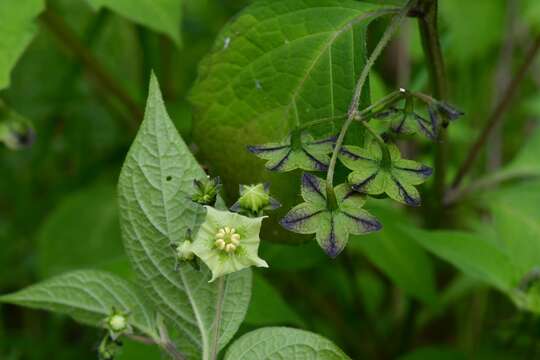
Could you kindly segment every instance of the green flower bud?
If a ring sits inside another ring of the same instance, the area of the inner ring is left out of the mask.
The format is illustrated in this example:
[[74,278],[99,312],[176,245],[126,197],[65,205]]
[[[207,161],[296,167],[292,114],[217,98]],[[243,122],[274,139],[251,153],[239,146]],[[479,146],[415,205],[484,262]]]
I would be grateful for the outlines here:
[[238,200],[241,207],[252,211],[257,212],[262,209],[269,205],[270,201],[270,195],[266,192],[263,184],[258,184],[256,185],[241,185],[241,192],[242,194]]
[[220,179],[219,177],[213,178],[207,177],[206,179],[200,180],[194,180],[194,184],[196,191],[192,198],[193,201],[198,203],[202,205],[214,205],[216,201],[217,196],[221,187]]
[[194,254],[192,250],[192,245],[191,241],[187,240],[183,241],[183,242],[176,244],[175,251],[176,249],[176,254],[179,260],[186,261],[190,261],[194,259]]
[[128,320],[128,313],[121,312],[113,308],[112,312],[104,321],[105,326],[109,332],[111,339],[116,340],[120,335],[128,334],[132,332],[132,328]]
[[269,185],[267,184],[257,184],[255,185],[240,185],[240,196],[237,202],[231,207],[231,211],[236,212],[244,213],[250,216],[261,216],[265,210],[273,210],[280,207],[280,203],[270,196]]
[[35,133],[30,121],[17,113],[9,109],[0,101],[0,142],[4,143],[9,149],[16,150],[25,148],[31,146],[35,140]]
[[119,341],[111,339],[111,337],[107,334],[103,339],[100,344],[98,348],[98,356],[99,360],[113,360],[118,353],[121,345]]

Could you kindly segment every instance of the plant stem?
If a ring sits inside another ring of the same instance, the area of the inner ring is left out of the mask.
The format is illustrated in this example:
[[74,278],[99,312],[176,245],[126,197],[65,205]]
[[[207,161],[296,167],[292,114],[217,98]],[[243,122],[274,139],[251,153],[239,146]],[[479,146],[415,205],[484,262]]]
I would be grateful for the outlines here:
[[451,188],[455,189],[460,185],[464,178],[471,169],[483,146],[486,142],[490,134],[503,119],[504,113],[509,109],[511,102],[521,83],[524,79],[526,74],[540,50],[540,35],[536,37],[532,46],[528,52],[523,63],[513,79],[505,90],[499,102],[489,117],[482,131],[478,136],[474,144],[472,145],[466,158],[453,181]]
[[338,155],[349,127],[358,114],[358,109],[364,85],[368,77],[369,73],[375,62],[398,28],[407,15],[409,11],[417,1],[415,0],[410,0],[407,4],[393,19],[368,59],[362,71],[356,84],[355,90],[348,112],[347,118],[342,127],[335,146],[330,162],[327,174],[326,183],[327,181],[327,191],[333,191],[333,179]]
[[[419,5],[422,15],[418,19],[418,23],[423,47],[429,72],[432,90],[435,98],[439,100],[446,100],[447,96],[447,82],[443,57],[439,40],[439,36],[437,23],[438,5],[438,0],[420,0]],[[434,164],[435,171],[434,176],[434,208],[435,212],[429,211],[435,214],[433,218],[439,218],[438,213],[442,208],[442,204],[445,190],[446,169],[447,161],[447,133],[444,126],[440,129],[436,144]]]
[[[186,360],[186,357],[176,348],[175,344],[171,341],[166,328],[164,324],[160,323],[158,327],[160,339],[159,343],[162,348],[168,353],[173,360]],[[157,321],[160,322],[162,321]]]
[[133,119],[134,125],[143,117],[143,110],[119,84],[110,75],[78,38],[60,16],[53,11],[49,6],[46,11],[40,17],[41,21],[46,25],[53,35],[57,37],[73,55],[77,57],[85,67],[89,73],[91,73],[97,84],[121,102],[129,111]]
[[375,113],[386,108],[387,107],[394,104],[402,99],[407,95],[407,91],[401,88],[400,90],[392,92],[375,103],[367,107],[360,111],[358,115],[363,119],[367,119],[372,112]]

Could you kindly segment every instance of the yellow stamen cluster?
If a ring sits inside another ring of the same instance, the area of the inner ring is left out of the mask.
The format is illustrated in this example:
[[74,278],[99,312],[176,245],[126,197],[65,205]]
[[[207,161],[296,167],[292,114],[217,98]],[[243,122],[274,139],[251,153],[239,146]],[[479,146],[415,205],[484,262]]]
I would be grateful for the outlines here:
[[236,229],[232,228],[226,226],[226,227],[219,229],[215,236],[215,240],[214,244],[218,249],[226,252],[227,253],[231,253],[236,250],[240,243],[240,234],[236,233]]

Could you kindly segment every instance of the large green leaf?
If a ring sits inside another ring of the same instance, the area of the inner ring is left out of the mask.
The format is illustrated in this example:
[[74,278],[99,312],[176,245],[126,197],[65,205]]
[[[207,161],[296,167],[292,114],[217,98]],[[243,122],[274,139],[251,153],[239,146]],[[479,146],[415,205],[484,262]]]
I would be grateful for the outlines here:
[[31,286],[12,294],[1,296],[0,302],[8,303],[56,312],[68,315],[80,322],[94,326],[102,326],[103,319],[111,313],[113,309],[130,312],[130,323],[143,333],[157,340],[155,310],[146,300],[134,285],[116,276],[106,272],[91,270],[79,270],[55,277]]
[[384,224],[382,230],[376,233],[365,236],[353,236],[349,244],[351,250],[362,252],[394,282],[407,293],[429,304],[433,304],[436,299],[436,292],[434,272],[432,261],[421,247],[397,225],[396,218],[401,224],[406,223],[411,227],[415,226],[413,222],[408,220],[407,215],[390,208],[383,208],[378,206],[373,209],[373,214]]
[[504,189],[490,195],[490,201],[493,214],[495,229],[503,251],[506,253],[512,262],[519,271],[520,275],[523,276],[536,268],[540,268],[540,182],[528,182]]
[[319,335],[306,331],[282,327],[268,327],[253,331],[243,336],[232,344],[225,356],[225,360],[271,360],[286,359],[295,360],[299,359],[306,360],[343,360],[350,359],[346,354],[330,341]]
[[205,175],[174,127],[166,111],[156,78],[152,76],[144,120],[124,164],[119,181],[119,195],[121,226],[126,251],[148,295],[175,330],[179,331],[178,348],[191,359],[214,359],[217,352],[231,339],[245,316],[251,293],[251,274],[249,270],[235,273],[209,285],[209,271],[204,265],[199,273],[190,266],[182,266],[176,272],[174,256],[170,243],[183,239],[188,229],[195,229],[203,218],[203,210],[190,201],[194,179]]
[[88,0],[91,5],[96,9],[102,7],[106,7],[135,22],[167,35],[179,46],[181,43],[181,30],[182,0],[140,0],[136,1],[126,0]]
[[44,0],[22,0],[15,3],[10,1],[0,1],[0,90],[8,86],[10,82],[9,77],[12,69],[21,55],[35,35],[37,28],[34,20],[44,8]]
[[494,244],[488,240],[484,239],[480,234],[475,234],[456,231],[431,231],[414,228],[404,228],[403,230],[418,242],[422,246],[429,251],[449,262],[466,274],[493,286],[504,292],[510,292],[517,284],[519,276],[517,269],[506,254]]
[[[91,186],[73,194],[66,196],[47,218],[39,230],[37,238],[37,253],[38,269],[41,277],[45,278],[65,271],[83,267],[93,267],[100,266],[123,257],[121,238],[118,217],[116,190],[112,184],[100,183]],[[66,249],[69,249],[69,256],[66,256]]]
[[246,323],[257,326],[270,325],[294,325],[301,326],[305,325],[303,321],[298,315],[287,303],[280,293],[272,285],[272,284],[263,277],[255,274],[253,278],[253,283],[252,298],[245,320]]
[[[366,29],[372,20],[391,11],[379,5],[368,4],[350,0],[261,0],[253,3],[220,33],[212,50],[200,65],[198,80],[192,92],[191,99],[194,105],[194,139],[200,146],[200,154],[222,177],[226,184],[249,183],[270,180],[276,197],[283,202],[283,208],[277,212],[277,218],[285,214],[295,200],[297,184],[292,184],[290,176],[272,176],[263,167],[264,162],[247,153],[246,145],[259,144],[280,140],[297,124],[320,118],[343,115],[347,112],[357,79],[365,63],[366,53]],[[336,132],[343,119],[339,119],[332,124],[314,129],[317,134]],[[286,233],[275,230],[272,236],[283,239]],[[363,92],[365,102],[369,97],[369,90]],[[226,189],[232,194],[236,191],[232,185]]]
[[500,170],[488,176],[486,181],[502,180],[527,177],[540,177],[540,160],[537,155],[540,151],[540,128],[537,128],[531,135],[513,160],[507,165]]

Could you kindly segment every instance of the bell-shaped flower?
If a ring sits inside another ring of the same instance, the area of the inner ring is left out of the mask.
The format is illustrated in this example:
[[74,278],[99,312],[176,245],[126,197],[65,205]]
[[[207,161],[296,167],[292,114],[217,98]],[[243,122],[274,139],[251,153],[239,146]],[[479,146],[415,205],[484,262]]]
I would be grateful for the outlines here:
[[432,173],[432,169],[412,160],[402,159],[399,149],[393,144],[386,144],[387,147],[389,159],[385,160],[384,152],[376,141],[371,141],[366,148],[362,148],[355,146],[344,146],[340,151],[339,157],[343,164],[352,170],[348,177],[348,180],[353,190],[371,195],[378,195],[386,193],[390,198],[401,203],[412,206],[420,206],[421,202],[420,194],[415,186],[423,183]]
[[327,171],[330,159],[328,154],[332,152],[336,137],[332,137],[320,140],[315,140],[312,135],[306,132],[293,131],[289,136],[279,143],[271,143],[259,145],[248,146],[248,150],[258,157],[267,161],[266,168],[272,171],[285,172],[300,169],[308,171]]
[[258,256],[258,250],[260,241],[259,234],[264,217],[251,218],[235,213],[217,210],[209,206],[205,206],[207,211],[205,220],[200,227],[191,248],[194,254],[201,259],[212,272],[211,282],[220,277],[252,266],[263,267],[268,267],[268,264]]
[[293,207],[280,222],[283,227],[291,231],[302,234],[315,234],[316,239],[321,248],[332,258],[337,257],[346,246],[350,234],[359,235],[381,230],[382,226],[377,219],[362,208],[365,202],[365,196],[352,190],[347,184],[341,184],[334,189],[336,207],[329,206],[326,184],[324,180],[305,172],[302,177],[301,193],[305,202]]
[[[421,133],[431,140],[435,140],[437,136],[437,122],[431,121],[426,119],[414,111],[403,108],[392,107],[374,115],[375,119],[385,120],[389,122],[389,129],[398,134],[407,135],[411,135],[415,133]],[[432,121],[433,118],[429,117]]]

